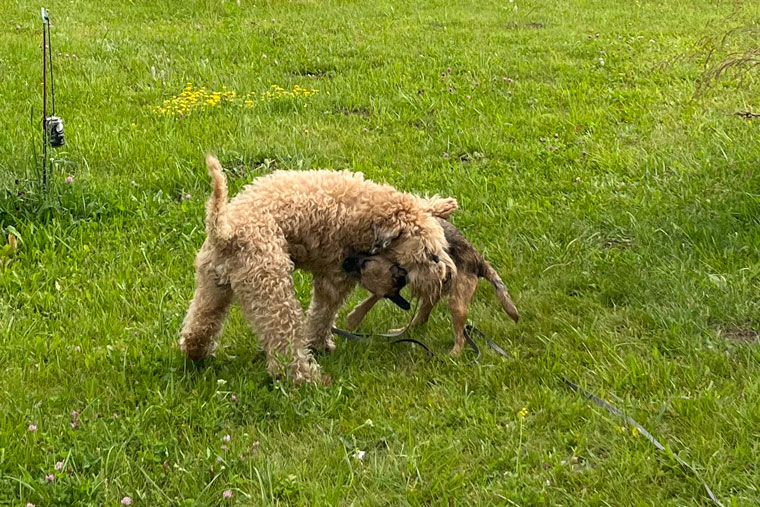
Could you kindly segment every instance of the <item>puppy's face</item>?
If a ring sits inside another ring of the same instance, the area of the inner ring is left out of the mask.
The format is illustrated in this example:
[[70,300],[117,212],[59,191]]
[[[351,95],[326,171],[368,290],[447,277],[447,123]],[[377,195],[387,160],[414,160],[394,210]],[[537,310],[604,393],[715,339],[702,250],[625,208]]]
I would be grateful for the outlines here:
[[396,264],[381,256],[370,255],[355,253],[348,256],[344,261],[343,268],[348,274],[358,279],[360,284],[367,290],[376,296],[389,299],[403,309],[407,311],[410,307],[409,302],[400,295],[400,290],[407,284],[407,271]]

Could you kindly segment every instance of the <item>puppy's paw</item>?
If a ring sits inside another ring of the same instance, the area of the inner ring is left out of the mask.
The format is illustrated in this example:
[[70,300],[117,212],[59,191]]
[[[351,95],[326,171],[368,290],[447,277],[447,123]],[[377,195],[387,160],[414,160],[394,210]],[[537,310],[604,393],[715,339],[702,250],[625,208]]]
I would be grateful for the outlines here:
[[451,357],[455,357],[459,356],[462,352],[464,348],[464,345],[460,344],[455,344],[451,351],[450,350],[450,355]]

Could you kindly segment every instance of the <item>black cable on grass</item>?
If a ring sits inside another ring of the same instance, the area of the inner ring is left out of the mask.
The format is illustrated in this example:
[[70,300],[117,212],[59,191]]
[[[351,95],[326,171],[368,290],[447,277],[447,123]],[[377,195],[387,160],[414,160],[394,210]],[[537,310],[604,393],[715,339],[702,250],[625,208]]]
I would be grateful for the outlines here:
[[42,16],[43,53],[43,120],[42,124],[43,138],[42,137],[43,149],[42,182],[43,192],[47,187],[47,104],[47,62],[46,53],[47,47],[46,24],[48,17],[46,9],[42,8],[41,14]]
[[48,54],[49,65],[49,69],[51,81],[51,101],[52,115],[55,116],[55,104],[54,81],[53,73],[52,56],[53,51],[52,46],[52,41],[50,31],[50,24],[48,18],[47,27],[47,36],[48,44],[47,49],[49,49]]
[[[60,117],[56,116],[55,105],[55,95],[53,71],[53,55],[51,39],[49,15],[46,9],[41,8],[43,45],[43,143],[42,187],[45,191],[47,187],[47,147],[49,143],[52,148],[57,148],[65,145],[63,121]],[[49,66],[51,89],[50,87],[52,115],[48,117],[47,112],[47,76]]]

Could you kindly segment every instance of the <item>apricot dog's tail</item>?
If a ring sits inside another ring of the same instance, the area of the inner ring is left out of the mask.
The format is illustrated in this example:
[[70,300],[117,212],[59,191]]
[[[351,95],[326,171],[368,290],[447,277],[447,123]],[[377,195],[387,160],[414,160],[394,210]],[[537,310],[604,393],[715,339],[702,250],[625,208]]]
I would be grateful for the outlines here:
[[212,154],[206,154],[206,161],[209,175],[212,181],[212,192],[206,203],[206,229],[207,233],[212,239],[223,241],[229,239],[230,235],[229,226],[227,222],[226,211],[228,196],[226,177],[218,160]]
[[519,317],[517,309],[509,294],[506,286],[497,273],[488,262],[483,261],[482,272],[483,270],[482,277],[489,281],[493,286],[500,301],[504,309],[515,322],[518,322]]

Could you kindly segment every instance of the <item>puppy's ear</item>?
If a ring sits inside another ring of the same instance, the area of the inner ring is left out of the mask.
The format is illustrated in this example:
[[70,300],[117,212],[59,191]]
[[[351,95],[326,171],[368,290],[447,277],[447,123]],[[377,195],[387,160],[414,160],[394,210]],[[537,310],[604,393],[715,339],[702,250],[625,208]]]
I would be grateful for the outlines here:
[[374,224],[372,228],[373,230],[373,244],[369,254],[376,254],[381,252],[389,247],[391,243],[401,235],[402,231],[400,227],[392,227]]
[[435,217],[444,219],[448,219],[454,211],[458,210],[458,204],[455,198],[442,198],[434,195],[432,198],[420,199],[420,205],[422,210],[428,212]]

